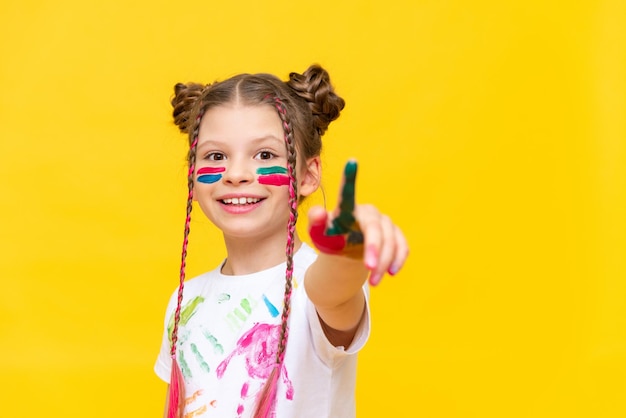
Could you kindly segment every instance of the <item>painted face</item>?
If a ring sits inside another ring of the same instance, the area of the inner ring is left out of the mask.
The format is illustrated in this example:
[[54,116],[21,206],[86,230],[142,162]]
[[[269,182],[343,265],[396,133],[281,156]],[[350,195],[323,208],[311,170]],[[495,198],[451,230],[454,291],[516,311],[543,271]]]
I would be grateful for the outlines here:
[[[257,180],[260,184],[278,186],[285,186],[289,185],[288,168],[277,166],[272,167],[262,168],[258,168],[257,171],[258,176]],[[203,167],[198,170],[196,181],[201,183],[210,184],[217,182],[222,178],[222,173],[227,169],[224,167]]]
[[[288,168],[277,166],[272,167],[262,168],[257,168],[257,174],[259,174],[257,180],[260,184],[278,186],[289,186]],[[201,183],[210,184],[217,182],[222,178],[222,173],[227,169],[224,167],[203,167],[198,170],[196,181]]]
[[209,184],[214,183],[218,181],[222,178],[222,174],[219,174],[225,171],[225,167],[201,167],[197,172],[197,176],[196,181],[202,183]]
[[257,169],[257,174],[259,174],[258,181],[260,184],[269,185],[280,186],[284,186],[289,185],[289,179],[288,172],[287,168],[279,166],[271,166],[273,167],[261,168]]
[[246,238],[273,238],[284,241],[286,223],[289,218],[289,195],[288,188],[289,180],[287,168],[287,154],[282,123],[275,109],[270,105],[253,106],[229,104],[210,108],[203,116],[200,126],[197,151],[194,197],[205,214],[227,236]]

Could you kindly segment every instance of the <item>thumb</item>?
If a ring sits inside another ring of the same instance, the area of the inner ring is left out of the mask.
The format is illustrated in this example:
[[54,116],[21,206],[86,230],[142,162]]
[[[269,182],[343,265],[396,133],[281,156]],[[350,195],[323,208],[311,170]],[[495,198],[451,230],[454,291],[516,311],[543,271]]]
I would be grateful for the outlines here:
[[321,226],[325,229],[327,224],[328,218],[328,214],[324,208],[318,205],[311,207],[308,213],[309,225],[309,229],[314,227],[317,228]]

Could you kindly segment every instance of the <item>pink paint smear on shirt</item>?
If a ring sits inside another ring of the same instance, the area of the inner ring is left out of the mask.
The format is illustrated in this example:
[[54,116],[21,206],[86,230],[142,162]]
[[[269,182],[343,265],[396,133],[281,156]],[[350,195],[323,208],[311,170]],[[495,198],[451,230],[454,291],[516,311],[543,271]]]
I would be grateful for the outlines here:
[[[222,378],[230,362],[236,357],[240,356],[244,359],[249,378],[242,386],[241,390],[242,398],[246,397],[249,389],[249,382],[253,380],[259,380],[263,382],[267,379],[276,365],[276,351],[277,351],[280,333],[280,325],[276,325],[257,323],[250,329],[238,340],[236,348],[217,367],[216,372],[218,379]],[[292,400],[294,395],[294,388],[288,376],[284,363],[279,372],[286,387],[286,392],[285,396],[288,400]],[[241,414],[244,410],[238,410],[237,413]]]

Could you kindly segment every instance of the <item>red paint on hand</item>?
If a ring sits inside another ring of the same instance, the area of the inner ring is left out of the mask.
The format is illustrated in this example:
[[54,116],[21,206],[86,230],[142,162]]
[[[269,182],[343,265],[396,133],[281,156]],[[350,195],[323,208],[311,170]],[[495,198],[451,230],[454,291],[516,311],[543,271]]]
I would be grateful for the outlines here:
[[309,229],[309,233],[312,241],[318,250],[324,253],[332,255],[338,255],[342,253],[346,246],[346,237],[343,235],[326,235],[326,226],[325,222],[312,224]]

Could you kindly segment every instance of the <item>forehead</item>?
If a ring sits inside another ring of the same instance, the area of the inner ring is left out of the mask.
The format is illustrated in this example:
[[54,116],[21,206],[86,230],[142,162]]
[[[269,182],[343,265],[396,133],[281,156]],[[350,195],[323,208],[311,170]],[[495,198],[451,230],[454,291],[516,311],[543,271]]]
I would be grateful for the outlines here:
[[199,129],[199,142],[212,141],[240,141],[251,140],[266,137],[275,137],[282,141],[284,135],[282,123],[274,107],[266,104],[260,105],[245,105],[232,103],[213,107],[207,110],[202,117]]

